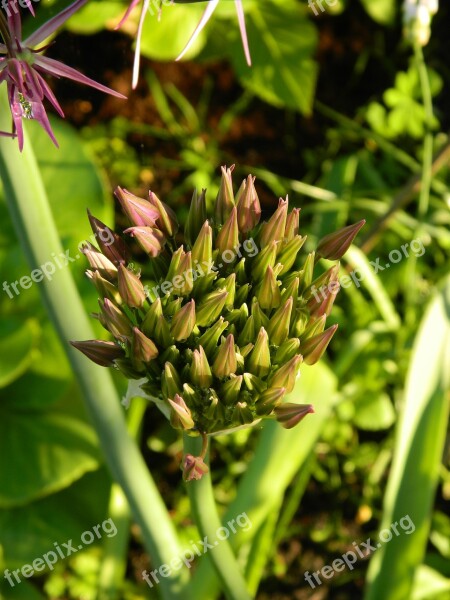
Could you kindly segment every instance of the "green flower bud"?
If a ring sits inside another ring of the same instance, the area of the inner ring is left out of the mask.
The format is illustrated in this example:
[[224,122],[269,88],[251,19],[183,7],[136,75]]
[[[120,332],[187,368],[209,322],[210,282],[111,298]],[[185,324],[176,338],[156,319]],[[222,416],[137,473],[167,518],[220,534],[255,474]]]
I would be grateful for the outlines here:
[[223,332],[228,326],[229,322],[224,320],[222,316],[213,325],[209,327],[199,339],[199,343],[204,349],[207,356],[212,356],[215,351],[217,347],[218,342]]
[[235,373],[237,368],[237,363],[236,354],[234,346],[234,338],[231,333],[222,343],[218,350],[217,355],[212,366],[212,370],[215,376],[222,379]]
[[242,384],[243,380],[242,374],[237,376],[232,376],[221,386],[219,394],[221,401],[228,405],[234,404],[238,399]]
[[268,335],[264,327],[261,327],[255,345],[246,362],[246,366],[251,373],[259,377],[264,377],[269,373],[271,364]]
[[117,277],[117,267],[109,259],[96,249],[93,245],[86,241],[81,247],[81,251],[86,257],[89,263],[92,268],[99,271],[101,275],[110,279]]
[[249,392],[253,392],[256,394],[260,394],[267,389],[267,384],[262,379],[251,373],[245,372],[243,375],[245,385]]
[[209,388],[211,385],[213,380],[211,370],[204,349],[200,345],[198,350],[194,350],[192,360],[190,371],[190,375],[193,383],[203,389]]
[[101,276],[100,271],[95,271],[87,270],[86,273],[87,276],[92,282],[95,286],[100,296],[104,298],[107,297],[116,304],[122,304],[122,299],[117,288],[109,281]]
[[193,299],[183,306],[180,311],[175,314],[172,320],[171,329],[171,333],[176,341],[180,341],[187,340],[194,328],[196,320],[195,307],[195,302]]
[[234,199],[232,179],[232,173],[234,169],[234,164],[229,169],[224,166],[221,167],[222,174],[220,186],[214,208],[214,220],[217,225],[223,224],[228,218],[235,204]]
[[305,363],[309,365],[315,364],[321,357],[325,351],[338,326],[337,323],[326,330],[308,339],[302,346],[302,353]]
[[235,423],[239,425],[243,425],[252,423],[254,421],[254,417],[246,402],[237,402],[234,409],[232,418]]
[[275,413],[277,420],[284,428],[289,429],[293,428],[296,425],[308,414],[314,413],[313,405],[286,403],[275,408]]
[[254,182],[255,178],[249,175],[245,183],[243,181],[243,190],[239,193],[239,199],[236,198],[237,204],[237,214],[239,229],[242,233],[246,233],[253,229],[259,222],[261,213],[260,202],[254,186]]
[[173,364],[167,361],[164,365],[164,369],[163,373],[161,377],[161,387],[162,393],[165,399],[174,398],[177,394],[181,395],[182,391],[182,383],[179,375],[176,369]]
[[[253,298],[252,302],[251,313],[254,319],[256,331],[259,332],[260,328],[263,327],[267,329],[269,320],[266,314],[262,311],[258,302],[256,298]],[[255,340],[250,340],[253,341]]]
[[185,430],[189,430],[194,428],[195,424],[192,418],[191,412],[187,406],[183,398],[179,394],[175,394],[173,400],[169,398],[168,402],[172,408],[170,420],[172,426],[177,429]]
[[158,297],[151,305],[144,318],[142,324],[142,329],[145,334],[150,337],[154,337],[157,328],[158,320],[163,314],[161,299]]
[[286,301],[273,315],[268,323],[267,330],[271,343],[279,346],[285,341],[289,334],[292,312],[293,302],[293,298],[289,297]]
[[118,269],[118,288],[121,297],[127,306],[134,308],[140,308],[143,304],[146,298],[145,290],[139,278],[133,273],[121,264]]
[[217,290],[206,295],[199,305],[197,312],[196,321],[198,326],[206,327],[210,325],[219,317],[225,305],[228,295],[227,291]]
[[258,286],[255,292],[257,298],[262,309],[271,309],[276,308],[280,305],[281,299],[281,295],[277,280],[274,274],[272,267],[269,266],[266,271],[262,282]]
[[285,274],[291,269],[295,262],[299,251],[305,242],[306,240],[306,236],[302,237],[298,235],[289,241],[281,251],[278,256],[276,262],[282,264],[283,267],[280,274]]
[[237,219],[237,208],[233,207],[229,216],[222,227],[216,238],[215,246],[222,255],[227,250],[233,251],[239,244],[239,231]]
[[133,327],[132,348],[132,353],[135,360],[147,363],[154,359],[159,354],[158,350],[153,341],[143,334],[137,327]]
[[270,415],[277,406],[281,403],[284,396],[286,392],[285,388],[270,388],[262,393],[257,399],[255,408],[258,416],[266,416]]
[[260,240],[261,249],[273,242],[279,242],[283,239],[285,230],[288,206],[288,199],[284,200],[280,197],[278,207],[268,222],[263,224]]
[[209,468],[204,462],[202,457],[195,457],[190,454],[184,456],[181,468],[183,472],[183,480],[187,482],[200,479],[209,472]]
[[156,223],[166,236],[173,237],[176,233],[178,229],[178,225],[175,213],[168,205],[160,201],[158,197],[151,191],[149,193],[149,202],[157,211],[158,215]]
[[269,382],[270,387],[284,387],[287,393],[289,393],[293,390],[299,367],[302,361],[302,355],[296,355],[274,373]]
[[192,247],[201,229],[207,218],[206,211],[206,205],[205,198],[206,190],[203,190],[199,196],[197,190],[195,190],[193,194],[189,211],[184,230],[185,238]]
[[295,207],[287,217],[285,230],[284,235],[286,242],[288,242],[298,235],[299,227],[299,215],[301,209]]
[[126,315],[107,298],[105,298],[103,302],[99,300],[99,303],[102,315],[107,328],[114,337],[123,340],[131,335],[131,324]]
[[252,277],[254,281],[258,281],[262,279],[266,271],[269,266],[273,268],[275,264],[277,252],[277,243],[274,241],[268,245],[256,256],[252,265]]
[[212,230],[208,221],[205,221],[198,235],[192,248],[192,260],[194,263],[198,262],[202,265],[211,264],[212,260]]
[[303,343],[309,338],[323,332],[325,328],[326,320],[327,316],[325,314],[315,319],[310,319],[308,326],[304,330],[302,334],[302,339]]
[[307,255],[303,268],[300,274],[300,278],[301,290],[307,289],[311,285],[313,278],[314,267],[315,259],[315,253],[313,252]]
[[300,345],[300,341],[297,337],[288,339],[280,345],[276,352],[274,362],[280,365],[285,363],[291,359],[294,356],[299,353]]

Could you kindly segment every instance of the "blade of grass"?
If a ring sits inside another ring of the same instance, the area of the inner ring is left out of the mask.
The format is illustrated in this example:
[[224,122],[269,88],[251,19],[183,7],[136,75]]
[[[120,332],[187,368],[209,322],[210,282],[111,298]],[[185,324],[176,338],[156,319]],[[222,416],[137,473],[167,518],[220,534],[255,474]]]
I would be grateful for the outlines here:
[[415,340],[406,382],[404,402],[400,421],[397,429],[394,456],[385,497],[382,529],[387,528],[408,514],[415,526],[414,534],[394,536],[389,543],[383,544],[374,556],[369,567],[367,592],[364,600],[403,600],[411,597],[411,591],[415,575],[424,557],[428,537],[433,501],[438,480],[449,414],[450,386],[450,279],[448,276],[443,290],[433,299],[426,312]]

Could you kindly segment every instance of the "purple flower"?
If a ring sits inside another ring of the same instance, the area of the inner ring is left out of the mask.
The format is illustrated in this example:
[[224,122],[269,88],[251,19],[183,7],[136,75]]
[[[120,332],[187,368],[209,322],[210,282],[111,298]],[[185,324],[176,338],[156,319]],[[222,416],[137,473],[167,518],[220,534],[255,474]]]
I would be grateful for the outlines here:
[[[139,74],[140,54],[141,41],[143,26],[146,14],[149,9],[151,0],[143,0],[136,38],[136,46],[133,71],[132,86],[134,90],[137,86]],[[180,60],[190,48],[198,36],[209,20],[218,4],[220,0],[209,0],[206,8],[198,24],[185,47],[176,60]],[[251,60],[246,31],[244,13],[242,5],[242,0],[235,0],[236,9],[239,23],[242,41],[245,54],[248,65],[251,66]],[[127,10],[116,29],[120,28],[127,19],[135,7],[137,7],[141,0],[132,0]],[[181,3],[193,3],[202,1],[204,0],[165,0],[173,4],[174,2]]]
[[57,147],[58,145],[49,122],[43,102],[45,97],[50,102],[60,116],[64,118],[64,113],[42,74],[46,73],[58,77],[65,77],[121,98],[126,98],[121,94],[100,84],[60,62],[42,55],[47,46],[35,48],[52,34],[75,12],[88,0],[78,0],[40,27],[23,41],[20,13],[13,10],[7,9],[7,19],[0,9],[0,31],[4,43],[0,45],[0,77],[0,82],[7,81],[8,96],[13,120],[13,136],[17,135],[20,151],[23,147],[23,130],[22,119],[37,119]]

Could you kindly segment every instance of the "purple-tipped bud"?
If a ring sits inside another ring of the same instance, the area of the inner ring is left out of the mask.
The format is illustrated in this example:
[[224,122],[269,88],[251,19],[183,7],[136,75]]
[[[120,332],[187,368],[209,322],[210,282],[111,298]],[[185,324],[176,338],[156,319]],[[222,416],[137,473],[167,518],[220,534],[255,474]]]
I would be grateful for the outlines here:
[[363,227],[366,221],[364,219],[356,223],[345,227],[322,238],[318,243],[316,252],[318,257],[321,257],[330,260],[339,260],[344,255],[355,238],[360,229]]
[[94,285],[100,296],[104,298],[107,297],[113,301],[117,304],[120,304],[122,301],[117,288],[109,281],[101,276],[100,272],[96,270],[95,271],[87,270],[86,275],[89,279]]
[[255,293],[261,307],[261,308],[270,310],[279,306],[281,301],[281,293],[273,270],[271,266],[268,266],[262,282],[258,287]]
[[173,317],[171,327],[171,333],[176,341],[183,341],[188,339],[192,332],[196,323],[195,304],[194,298],[192,300],[183,306]]
[[145,334],[151,337],[153,337],[155,333],[157,324],[159,317],[163,315],[161,299],[158,297],[151,305],[149,309],[146,314],[142,323],[142,328]]
[[289,393],[293,390],[299,367],[302,361],[302,355],[296,355],[291,359],[284,365],[275,372],[270,381],[270,387],[284,387],[287,393]]
[[144,227],[155,227],[156,222],[160,215],[158,210],[148,201],[138,197],[129,192],[125,189],[117,187],[114,192],[125,214],[133,226]]
[[209,472],[209,468],[204,462],[202,457],[195,457],[190,454],[184,455],[183,461],[181,466],[183,473],[183,480],[187,482],[200,479]]
[[217,290],[206,295],[198,307],[196,315],[196,322],[198,326],[206,327],[212,324],[221,314],[226,302],[228,294],[226,291],[221,290]]
[[308,301],[307,306],[310,311],[311,316],[317,318],[323,315],[329,316],[336,297],[340,289],[340,285],[338,281],[331,281],[326,287],[322,287],[320,290],[314,291],[310,300]]
[[315,364],[321,357],[325,351],[338,326],[337,323],[324,331],[306,340],[302,345],[302,353],[305,363],[309,365]]
[[194,244],[192,248],[192,260],[194,264],[197,262],[203,265],[212,263],[212,230],[207,219],[202,225]]
[[112,342],[99,340],[87,340],[83,341],[71,341],[70,344],[81,352],[96,364],[106,367],[110,367],[114,365],[114,361],[125,356],[124,352],[120,346]]
[[275,413],[277,421],[286,429],[290,429],[297,425],[306,415],[314,413],[314,409],[312,405],[308,404],[302,404],[286,403],[275,408]]
[[183,398],[179,394],[175,394],[175,395],[172,401],[169,397],[168,402],[172,408],[170,420],[172,426],[177,429],[185,430],[189,430],[194,428],[195,424],[192,418],[191,412],[187,406]]
[[254,347],[247,360],[246,364],[250,372],[259,377],[264,377],[269,373],[271,365],[268,335],[264,327],[261,327]]
[[210,387],[213,379],[211,370],[206,355],[202,346],[199,346],[199,350],[194,350],[192,358],[190,373],[193,383],[204,389]]
[[153,341],[143,334],[137,327],[133,327],[132,349],[134,358],[138,361],[142,362],[147,363],[154,359],[159,354],[158,350]]
[[223,224],[228,218],[232,209],[235,205],[232,178],[232,173],[234,169],[234,164],[229,169],[224,166],[221,167],[222,174],[220,186],[214,208],[214,220],[217,226]]
[[273,242],[271,241],[279,242],[283,239],[285,231],[288,207],[288,197],[285,201],[280,197],[278,207],[270,219],[262,227],[260,242],[262,248]]
[[234,343],[234,338],[233,334],[229,334],[225,340],[224,340],[219,348],[216,358],[212,366],[212,370],[215,376],[222,379],[235,373],[237,368],[237,361]]
[[149,256],[154,257],[158,256],[161,252],[165,241],[165,235],[158,229],[150,227],[130,227],[123,232],[126,233],[136,238],[139,244],[142,248]]
[[195,190],[192,198],[187,220],[184,229],[185,237],[189,244],[193,246],[199,234],[199,233],[207,218],[205,197],[206,191],[204,188],[199,196],[196,190]]
[[285,230],[284,237],[287,242],[294,238],[298,234],[299,228],[299,217],[301,208],[294,208],[287,217]]
[[126,315],[107,298],[105,298],[103,302],[99,299],[99,303],[102,315],[107,328],[115,338],[121,339],[130,337],[131,333],[131,325]]
[[160,201],[158,197],[151,191],[149,193],[149,203],[155,208],[158,213],[158,217],[156,221],[157,226],[169,237],[173,237],[178,230],[178,223],[174,211],[166,204]]
[[233,207],[227,219],[217,236],[215,244],[220,253],[224,253],[227,250],[233,251],[239,244],[239,231],[237,219],[237,208]]
[[272,316],[267,327],[267,330],[271,344],[279,346],[281,344],[285,341],[289,334],[293,303],[293,298],[289,297],[286,301]]
[[139,278],[128,269],[121,264],[118,270],[118,287],[120,295],[127,306],[135,308],[140,308],[143,304],[146,298],[145,290]]
[[91,227],[101,250],[104,255],[108,258],[116,265],[118,265],[128,261],[130,256],[129,250],[123,240],[114,232],[102,222],[91,214],[88,209],[88,216]]
[[89,242],[85,242],[81,247],[81,251],[86,257],[91,267],[96,270],[99,270],[101,274],[107,277],[112,278],[117,277],[117,269],[113,262],[112,262],[105,256],[100,252],[91,244]]
[[276,352],[274,362],[279,365],[283,364],[290,360],[294,356],[299,353],[300,347],[300,341],[297,337],[288,339],[280,345]]
[[254,186],[255,177],[249,175],[247,179],[243,184],[244,188],[240,194],[237,204],[237,214],[239,229],[242,233],[246,233],[254,228],[259,222],[261,214],[261,209],[259,199]]

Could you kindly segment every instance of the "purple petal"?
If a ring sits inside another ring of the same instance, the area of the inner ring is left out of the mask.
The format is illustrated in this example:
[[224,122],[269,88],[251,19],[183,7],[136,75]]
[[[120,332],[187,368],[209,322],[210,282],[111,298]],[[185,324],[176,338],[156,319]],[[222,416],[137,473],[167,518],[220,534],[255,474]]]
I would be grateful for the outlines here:
[[129,6],[124,15],[118,24],[115,28],[116,30],[122,27],[125,22],[126,21],[133,10],[137,5],[140,1],[141,0],[132,0],[132,1]]
[[59,146],[54,134],[47,116],[47,114],[43,105],[41,102],[32,102],[33,119],[39,122],[50,138],[56,147],[59,148]]
[[23,44],[30,47],[40,43],[47,38],[76,12],[80,8],[89,0],[76,0],[74,3],[62,11],[54,17],[45,23],[40,27],[25,40],[24,39]]
[[62,109],[52,91],[45,80],[42,76],[38,74],[39,79],[42,90],[45,96],[50,102],[55,109],[62,118],[64,118],[64,113]]
[[53,75],[69,78],[70,79],[94,88],[122,99],[126,99],[127,97],[93,80],[72,68],[60,62],[48,57],[40,56],[35,56],[34,64],[38,66],[44,71]]
[[235,0],[236,9],[238,17],[239,24],[242,42],[246,59],[248,66],[251,66],[251,59],[248,42],[245,23],[245,18],[242,4],[242,0]]
[[185,47],[180,54],[176,59],[176,61],[180,60],[183,57],[193,44],[198,36],[209,20],[218,4],[220,0],[209,0],[208,4],[198,24]]

